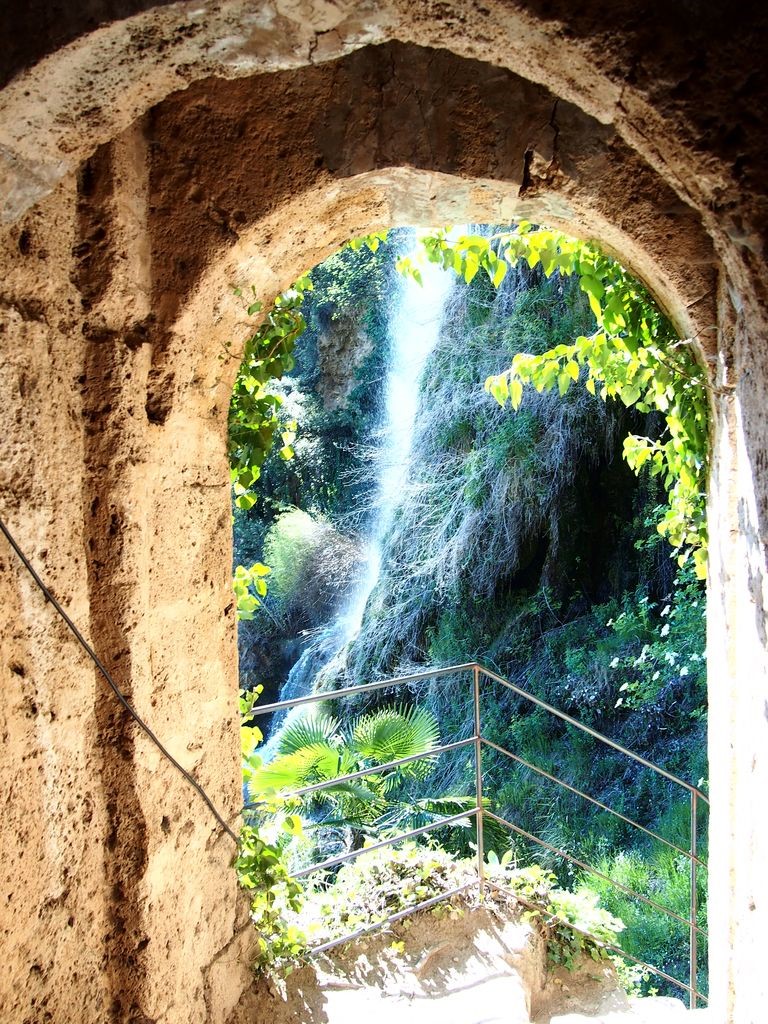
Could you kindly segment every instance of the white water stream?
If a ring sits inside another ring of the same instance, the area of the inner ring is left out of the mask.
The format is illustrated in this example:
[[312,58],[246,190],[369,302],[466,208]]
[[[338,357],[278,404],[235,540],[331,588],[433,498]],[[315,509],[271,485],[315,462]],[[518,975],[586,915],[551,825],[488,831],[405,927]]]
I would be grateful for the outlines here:
[[[373,515],[366,570],[346,605],[336,619],[315,634],[293,667],[280,691],[279,700],[284,701],[311,693],[316,676],[359,633],[368,600],[378,580],[381,568],[383,544],[405,486],[418,406],[420,381],[428,358],[439,338],[448,295],[455,279],[452,273],[426,261],[421,267],[422,285],[409,277],[400,278],[389,319],[390,357],[385,386],[384,414],[381,428]],[[275,755],[279,730],[303,709],[275,714],[270,726],[268,739],[260,753],[266,761]],[[417,247],[415,239],[407,255],[414,258]]]

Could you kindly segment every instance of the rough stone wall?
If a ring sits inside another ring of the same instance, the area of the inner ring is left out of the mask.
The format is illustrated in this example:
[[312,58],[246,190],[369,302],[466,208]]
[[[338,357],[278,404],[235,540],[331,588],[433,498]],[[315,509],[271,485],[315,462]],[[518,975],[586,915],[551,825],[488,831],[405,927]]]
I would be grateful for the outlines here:
[[[224,440],[228,391],[235,367],[217,357],[244,320],[227,287],[252,282],[266,299],[349,236],[388,224],[507,220],[523,215],[596,237],[646,280],[686,335],[696,335],[716,381],[710,613],[712,816],[713,997],[723,1020],[752,1024],[765,1004],[763,972],[753,963],[766,928],[768,833],[754,806],[763,797],[768,745],[765,524],[768,507],[765,340],[765,134],[759,113],[765,89],[758,16],[735,20],[720,4],[654,5],[655,16],[633,4],[470,4],[226,3],[181,3],[111,24],[110,17],[143,9],[91,4],[97,32],[79,15],[12,54],[18,68],[41,54],[47,39],[78,41],[12,80],[0,96],[0,181],[4,228],[0,241],[2,513],[145,717],[233,821],[238,803],[234,619],[228,582],[230,543]],[[123,717],[4,546],[0,547],[4,678],[1,778],[8,793],[0,851],[5,893],[1,923],[8,967],[0,986],[2,1017],[11,1021],[223,1021],[249,978],[228,845],[192,793]],[[425,52],[403,45],[359,46],[392,38],[444,48]]]
[[[144,333],[148,307],[143,143],[132,136],[98,152],[79,173],[3,239],[2,333],[3,407],[11,413],[4,435],[2,515],[116,679],[180,761],[194,771],[230,820],[237,818],[236,686],[233,597],[220,567],[229,563],[231,543],[228,508],[209,508],[208,487],[225,496],[227,471],[218,428],[208,428],[204,396],[196,414],[190,403],[178,428],[181,450],[169,449],[144,412],[151,353]],[[3,1021],[222,1020],[231,996],[219,992],[220,960],[230,980],[240,970],[247,984],[247,958],[239,947],[232,844],[201,809],[188,787],[141,734],[137,735],[102,680],[4,546],[2,553],[4,687],[2,777],[9,782],[3,827],[3,945],[11,965],[0,983]],[[195,473],[188,474],[189,452],[194,452]],[[167,536],[163,525],[172,519],[178,524]]]

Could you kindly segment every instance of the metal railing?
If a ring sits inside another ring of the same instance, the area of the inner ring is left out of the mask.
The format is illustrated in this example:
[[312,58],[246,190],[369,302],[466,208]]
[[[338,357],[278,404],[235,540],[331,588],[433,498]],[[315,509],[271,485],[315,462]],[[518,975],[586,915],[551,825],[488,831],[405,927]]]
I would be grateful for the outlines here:
[[[282,793],[295,797],[311,794],[413,762],[472,747],[475,777],[475,806],[415,829],[382,839],[373,844],[329,858],[293,873],[294,878],[300,879],[317,872],[335,868],[362,855],[424,835],[434,830],[475,818],[477,839],[477,881],[481,900],[487,886],[524,904],[526,900],[509,888],[486,876],[484,834],[484,820],[488,819],[608,883],[620,891],[688,927],[690,947],[688,983],[683,982],[653,964],[641,960],[614,944],[601,940],[599,944],[662,978],[687,993],[691,1009],[707,999],[697,987],[698,936],[706,937],[706,931],[697,924],[697,870],[707,866],[699,856],[697,842],[699,801],[709,805],[707,797],[699,789],[536,697],[478,663],[467,663],[269,704],[253,709],[252,716],[259,716],[325,701],[335,701],[384,689],[411,688],[430,680],[441,679],[461,673],[472,673],[472,736],[432,748],[429,752],[412,755]],[[689,918],[685,917],[627,886],[484,806],[483,777],[483,748],[488,748],[512,760],[538,776],[585,800],[685,857],[689,861],[690,893]],[[690,802],[690,833],[688,850],[484,736],[481,721],[481,678],[504,687],[535,706],[687,791]],[[312,951],[318,953],[348,942],[472,888],[475,883],[470,882],[384,918],[344,936],[314,947]],[[568,928],[595,941],[593,936],[569,923]],[[246,804],[246,808],[257,809],[261,803]]]

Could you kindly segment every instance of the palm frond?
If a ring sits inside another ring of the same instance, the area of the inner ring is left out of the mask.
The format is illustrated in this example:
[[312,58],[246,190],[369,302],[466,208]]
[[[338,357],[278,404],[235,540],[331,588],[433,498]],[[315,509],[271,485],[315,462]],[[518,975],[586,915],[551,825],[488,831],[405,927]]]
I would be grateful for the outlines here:
[[381,796],[364,784],[347,781],[337,783],[326,788],[322,792],[326,794],[336,796],[341,795],[362,801],[368,804],[380,799]]
[[325,713],[314,710],[307,714],[287,723],[279,734],[278,751],[280,755],[297,753],[300,749],[321,744],[334,745],[339,733],[339,724],[337,720]]
[[361,716],[353,726],[351,741],[356,751],[365,759],[377,765],[433,750],[439,743],[439,729],[434,715],[426,708],[400,706],[386,707]]
[[249,785],[250,794],[255,797],[273,792],[297,789],[307,785],[332,779],[339,774],[338,770],[340,758],[339,751],[327,742],[316,742],[291,753],[283,754],[253,773]]

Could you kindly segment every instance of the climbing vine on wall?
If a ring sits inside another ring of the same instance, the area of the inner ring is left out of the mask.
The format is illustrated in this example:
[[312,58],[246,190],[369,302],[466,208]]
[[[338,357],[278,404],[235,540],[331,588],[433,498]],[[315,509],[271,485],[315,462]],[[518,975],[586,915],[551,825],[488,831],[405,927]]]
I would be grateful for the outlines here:
[[[234,384],[228,419],[228,452],[234,501],[238,508],[249,510],[257,500],[253,488],[261,474],[261,469],[279,431],[282,444],[279,450],[280,457],[286,460],[292,459],[296,427],[294,421],[281,425],[277,414],[283,399],[269,389],[269,382],[280,378],[294,366],[293,351],[296,340],[307,326],[300,308],[305,292],[312,289],[312,281],[305,274],[289,289],[277,297],[258,328],[246,341],[241,364]],[[266,577],[270,570],[259,562],[250,567],[236,566],[233,582],[239,620],[251,619],[267,590]],[[262,303],[255,299],[255,291],[247,308],[248,315],[255,315],[262,311]],[[235,295],[242,297],[242,289],[235,289]]]
[[[268,389],[269,382],[280,378],[294,366],[293,351],[295,342],[307,325],[300,308],[305,292],[313,288],[308,275],[304,275],[285,292],[279,295],[257,329],[245,343],[242,362],[233,388],[228,425],[230,472],[236,506],[247,510],[257,502],[253,486],[259,478],[264,461],[273,444],[280,425],[277,413],[283,400]],[[293,456],[292,444],[295,438],[295,424],[291,423],[282,429],[280,454],[285,460]],[[247,308],[249,316],[261,312],[263,305],[255,299]],[[234,293],[240,297],[243,291],[237,288]]]

